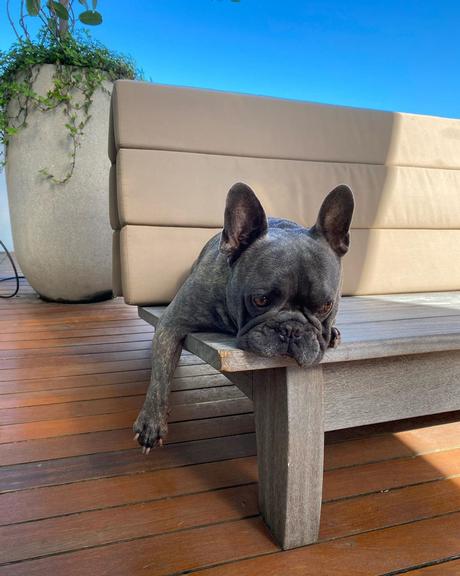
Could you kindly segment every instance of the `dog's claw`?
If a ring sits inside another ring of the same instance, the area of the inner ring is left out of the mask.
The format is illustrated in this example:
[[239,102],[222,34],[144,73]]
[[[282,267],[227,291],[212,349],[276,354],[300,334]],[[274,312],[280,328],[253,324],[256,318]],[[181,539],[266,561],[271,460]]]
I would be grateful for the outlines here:
[[142,449],[142,454],[148,455],[152,449],[152,448],[163,445],[163,439],[167,433],[167,424],[166,417],[163,421],[162,415],[157,415],[155,413],[152,417],[147,411],[143,411],[142,410],[133,426],[133,430],[135,433],[134,440],[138,442]]
[[339,329],[334,326],[331,330],[331,339],[329,345],[330,348],[337,348],[341,341],[341,334],[339,330]]

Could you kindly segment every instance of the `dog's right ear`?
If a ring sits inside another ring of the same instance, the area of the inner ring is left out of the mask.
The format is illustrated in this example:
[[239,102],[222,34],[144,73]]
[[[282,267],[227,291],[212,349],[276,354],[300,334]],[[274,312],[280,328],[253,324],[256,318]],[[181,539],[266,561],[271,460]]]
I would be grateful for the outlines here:
[[252,244],[255,240],[266,234],[268,228],[267,219],[263,208],[252,189],[244,183],[236,183],[229,191],[227,197],[224,218],[224,227],[221,235],[220,250],[228,259],[230,264],[234,262],[246,248]]

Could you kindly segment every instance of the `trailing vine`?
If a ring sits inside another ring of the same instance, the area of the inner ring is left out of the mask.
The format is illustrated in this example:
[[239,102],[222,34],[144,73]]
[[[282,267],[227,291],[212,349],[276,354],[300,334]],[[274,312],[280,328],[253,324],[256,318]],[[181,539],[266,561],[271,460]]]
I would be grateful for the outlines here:
[[[107,92],[104,82],[124,78],[132,79],[138,76],[135,66],[131,59],[114,53],[94,40],[86,33],[74,31],[76,19],[73,15],[72,2],[47,2],[47,14],[37,0],[27,1],[27,9],[37,10],[35,16],[42,16],[43,26],[33,42],[25,26],[21,3],[20,27],[25,33],[18,36],[18,41],[6,52],[0,51],[0,148],[0,167],[5,166],[9,141],[27,126],[29,114],[34,111],[45,113],[52,111],[62,111],[63,129],[67,135],[70,146],[68,162],[61,175],[52,174],[49,168],[39,167],[39,174],[55,183],[65,183],[71,178],[74,171],[78,149],[86,126],[91,117],[91,106],[95,92],[100,89]],[[45,95],[38,94],[33,87],[43,64],[54,64],[55,68],[51,87]],[[93,10],[87,10],[82,14],[86,24],[95,24],[102,20],[93,3]],[[87,3],[78,1],[87,8]],[[59,4],[66,12],[60,11]]]

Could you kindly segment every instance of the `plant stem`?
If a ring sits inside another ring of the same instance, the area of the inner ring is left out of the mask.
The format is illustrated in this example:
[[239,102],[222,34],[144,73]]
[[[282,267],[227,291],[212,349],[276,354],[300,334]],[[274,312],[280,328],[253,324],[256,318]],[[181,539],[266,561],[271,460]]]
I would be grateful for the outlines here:
[[[59,35],[62,40],[67,34],[68,32],[68,21],[61,18],[59,18]],[[64,6],[68,10],[69,0],[60,0],[60,4]]]
[[69,3],[69,8],[68,6],[70,17],[70,23],[69,27],[70,29],[70,33],[73,34],[75,26],[75,20],[76,22],[75,15],[73,8],[73,0],[71,0]]
[[26,39],[30,41],[30,37],[26,26],[24,20],[24,0],[21,0],[20,14],[19,23],[26,37]]
[[9,8],[10,0],[7,0],[6,4],[7,16],[9,21],[18,40],[21,40],[21,38],[17,31],[16,26],[15,28],[14,22],[11,16]]

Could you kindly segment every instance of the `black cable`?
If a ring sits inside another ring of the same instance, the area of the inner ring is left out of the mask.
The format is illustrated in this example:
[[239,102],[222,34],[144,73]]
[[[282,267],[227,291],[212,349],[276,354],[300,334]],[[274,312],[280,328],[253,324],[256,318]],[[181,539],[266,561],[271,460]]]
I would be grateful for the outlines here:
[[[16,276],[12,276],[10,277],[1,278],[0,280],[0,283],[3,282],[11,280],[15,280],[16,278]],[[26,277],[22,276],[19,276],[19,279],[23,279]]]
[[7,280],[16,279],[16,289],[12,294],[8,295],[0,295],[0,299],[1,298],[5,299],[15,297],[19,290],[19,282],[20,278],[25,278],[19,275],[17,268],[11,256],[4,243],[0,239],[0,244],[3,248],[11,264],[15,274],[15,276],[0,279],[0,283]]

